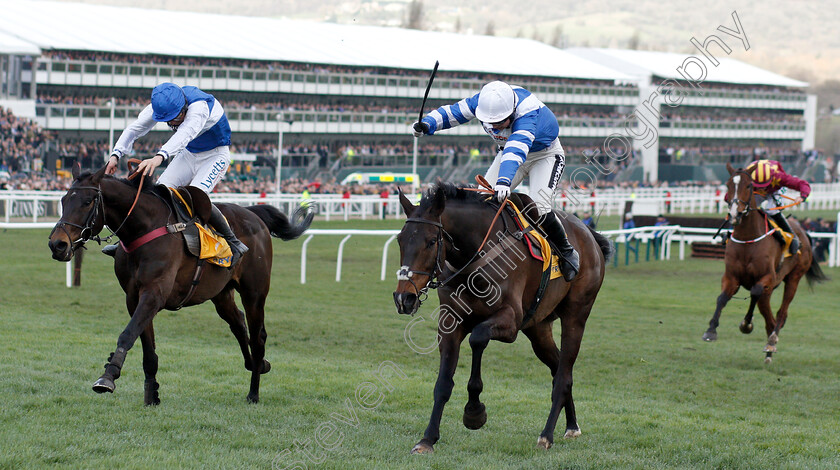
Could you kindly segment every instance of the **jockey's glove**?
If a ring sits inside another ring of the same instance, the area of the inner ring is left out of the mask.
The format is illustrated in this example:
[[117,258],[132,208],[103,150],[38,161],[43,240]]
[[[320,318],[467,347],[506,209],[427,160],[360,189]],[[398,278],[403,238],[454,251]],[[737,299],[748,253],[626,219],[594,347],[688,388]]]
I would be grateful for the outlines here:
[[418,121],[413,123],[412,127],[413,131],[413,135],[418,138],[429,133],[430,129],[429,125],[426,122]]
[[505,182],[497,182],[494,188],[495,198],[502,204],[510,195],[511,191],[510,184]]

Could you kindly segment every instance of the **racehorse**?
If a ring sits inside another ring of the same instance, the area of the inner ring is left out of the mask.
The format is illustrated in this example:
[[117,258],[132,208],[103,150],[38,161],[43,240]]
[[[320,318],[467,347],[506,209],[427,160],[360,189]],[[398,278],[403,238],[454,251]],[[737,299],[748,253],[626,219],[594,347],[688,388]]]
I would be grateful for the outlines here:
[[[258,403],[260,375],[270,370],[270,364],[264,357],[267,334],[264,325],[264,306],[269,289],[272,260],[271,235],[287,241],[298,237],[310,226],[313,215],[303,213],[304,208],[299,209],[290,221],[283,213],[268,204],[244,208],[233,204],[218,204],[237,236],[250,248],[233,270],[202,262],[185,250],[184,236],[181,232],[167,233],[130,250],[118,250],[115,257],[115,273],[126,295],[126,304],[131,317],[105,367],[105,372],[92,386],[97,393],[113,392],[127,353],[139,335],[142,343],[145,378],[144,404],[155,405],[160,403],[156,378],[158,359],[155,349],[153,319],[161,309],[176,310],[183,306],[197,305],[211,299],[218,315],[228,323],[241,348],[246,369],[252,372],[247,401]],[[51,233],[49,243],[53,258],[65,262],[70,260],[75,250],[91,239],[100,240],[97,236],[105,225],[119,228],[114,232],[123,240],[137,240],[157,229],[177,222],[170,207],[153,185],[134,182],[105,175],[105,167],[94,173],[82,172],[74,165],[72,185],[61,200],[62,216]],[[234,299],[234,290],[239,292],[245,313],[238,309]]]
[[[434,444],[438,441],[441,416],[454,386],[453,376],[458,362],[460,346],[467,335],[473,352],[471,373],[467,387],[469,395],[462,421],[468,429],[480,429],[487,420],[485,408],[479,397],[482,390],[481,367],[482,354],[491,339],[511,343],[521,330],[528,338],[537,357],[550,369],[553,379],[552,404],[546,424],[538,440],[538,446],[547,449],[553,445],[553,434],[561,409],[566,408],[566,438],[580,436],[572,394],[572,369],[578,354],[586,322],[604,278],[606,260],[612,249],[609,240],[590,229],[573,216],[559,213],[571,242],[580,254],[580,272],[573,282],[567,284],[561,276],[549,282],[535,311],[534,300],[542,279],[543,263],[525,255],[525,246],[511,216],[505,212],[497,219],[493,216],[497,208],[485,201],[486,195],[440,182],[428,191],[416,207],[400,193],[401,207],[408,218],[398,237],[401,263],[394,299],[398,313],[414,315],[430,288],[437,288],[441,306],[438,322],[439,373],[434,390],[434,404],[429,424],[422,439],[413,447],[412,453],[432,452]],[[559,318],[562,326],[561,345],[559,351],[553,337],[552,322]],[[481,239],[491,235],[491,243],[485,245]]]
[[[722,309],[742,286],[750,291],[751,302],[746,315],[738,327],[743,334],[752,333],[752,319],[756,304],[764,319],[768,340],[764,350],[766,363],[772,362],[772,355],[777,349],[778,336],[787,319],[789,306],[794,297],[803,274],[810,283],[827,280],[818,263],[814,261],[809,238],[797,220],[790,219],[789,223],[801,242],[799,252],[783,259],[785,248],[772,235],[776,229],[769,228],[767,215],[757,206],[752,177],[744,168],[735,169],[727,162],[727,168],[730,174],[727,184],[726,201],[730,201],[728,218],[734,229],[725,247],[725,271],[721,280],[722,291],[718,298],[715,312],[703,337],[705,341],[717,340],[717,328]],[[770,304],[771,294],[784,281],[785,283],[783,299],[775,319]]]

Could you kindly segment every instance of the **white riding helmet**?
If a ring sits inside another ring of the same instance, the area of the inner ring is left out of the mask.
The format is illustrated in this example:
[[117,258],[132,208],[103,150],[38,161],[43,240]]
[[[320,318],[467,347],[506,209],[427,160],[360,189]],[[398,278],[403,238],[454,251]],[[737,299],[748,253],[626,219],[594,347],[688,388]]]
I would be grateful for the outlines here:
[[480,92],[478,103],[475,114],[480,121],[488,123],[495,123],[500,122],[512,115],[517,105],[518,99],[512,87],[504,82],[498,81],[494,81],[485,85]]

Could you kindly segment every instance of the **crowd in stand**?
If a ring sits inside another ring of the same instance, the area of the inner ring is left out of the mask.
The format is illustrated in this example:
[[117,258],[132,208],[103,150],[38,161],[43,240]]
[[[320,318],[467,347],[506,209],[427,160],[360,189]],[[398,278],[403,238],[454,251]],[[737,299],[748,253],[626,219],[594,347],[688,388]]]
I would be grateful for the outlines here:
[[39,155],[46,140],[54,138],[53,134],[44,130],[34,121],[17,117],[10,110],[0,107],[0,155],[2,159],[0,168],[5,168],[5,171],[15,172],[25,169],[26,162],[34,156]]
[[[277,61],[262,61],[245,59],[190,57],[154,55],[121,54],[105,52],[58,50],[44,50],[41,55],[46,59],[57,61],[71,60],[75,61],[106,62],[132,64],[230,68],[272,71],[296,71],[329,74],[343,73],[347,74],[380,75],[422,78],[425,82],[427,71],[380,67],[358,67],[328,64],[320,64]],[[442,72],[437,75],[441,78],[451,78],[480,81],[501,80],[517,83],[557,83],[557,78],[537,76],[502,76],[491,74],[464,72]],[[595,86],[613,85],[607,81],[563,78],[563,84],[570,85]],[[632,84],[621,84],[622,87],[636,87]]]

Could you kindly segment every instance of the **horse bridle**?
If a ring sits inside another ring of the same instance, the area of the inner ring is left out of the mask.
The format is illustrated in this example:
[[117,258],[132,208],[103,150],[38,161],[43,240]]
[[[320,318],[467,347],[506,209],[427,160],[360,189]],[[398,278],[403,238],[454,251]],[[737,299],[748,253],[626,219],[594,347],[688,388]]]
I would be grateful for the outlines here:
[[[435,257],[435,265],[431,273],[422,271],[415,271],[406,266],[401,267],[398,271],[397,276],[399,280],[406,280],[411,283],[417,293],[418,299],[420,304],[428,298],[428,289],[435,289],[446,283],[452,276],[443,281],[437,281],[438,276],[443,272],[441,265],[441,257],[442,243],[444,236],[452,244],[453,248],[457,249],[451,236],[443,227],[442,223],[419,218],[408,218],[405,223],[418,223],[436,226],[438,230],[436,241],[437,249]],[[429,276],[429,282],[422,288],[418,288],[412,279],[411,278],[416,274]]]
[[89,211],[82,225],[64,221],[59,221],[50,234],[50,238],[57,229],[61,228],[70,240],[71,236],[65,226],[70,226],[80,229],[80,234],[78,239],[71,242],[71,246],[75,247],[80,244],[83,244],[92,239],[100,243],[111,238],[112,235],[103,239],[93,234],[93,227],[101,209],[104,215],[104,206],[102,192],[101,188],[93,186],[81,186],[74,189],[80,189],[95,190],[96,194],[93,207]]
[[[738,198],[737,191],[737,187],[734,189],[736,190],[732,200],[730,203],[730,208],[732,204],[742,203],[745,205],[745,209],[743,211],[739,211],[736,216],[743,218],[747,216],[750,211],[757,210],[750,205],[751,201],[753,200],[755,192],[754,193],[754,188],[751,184],[750,188],[750,194],[745,202]],[[742,170],[735,173],[738,174],[742,174],[749,177],[749,174],[745,171]]]

